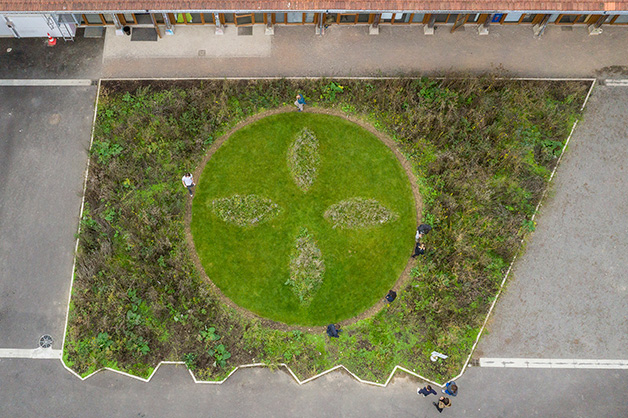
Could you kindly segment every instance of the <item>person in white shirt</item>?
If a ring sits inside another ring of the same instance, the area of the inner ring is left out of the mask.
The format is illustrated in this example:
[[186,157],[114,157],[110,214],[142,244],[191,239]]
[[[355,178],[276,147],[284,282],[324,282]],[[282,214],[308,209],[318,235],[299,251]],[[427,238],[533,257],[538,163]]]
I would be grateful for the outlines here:
[[183,184],[187,189],[191,198],[195,197],[194,196],[194,192],[193,188],[195,185],[192,174],[188,172],[182,178],[182,182]]

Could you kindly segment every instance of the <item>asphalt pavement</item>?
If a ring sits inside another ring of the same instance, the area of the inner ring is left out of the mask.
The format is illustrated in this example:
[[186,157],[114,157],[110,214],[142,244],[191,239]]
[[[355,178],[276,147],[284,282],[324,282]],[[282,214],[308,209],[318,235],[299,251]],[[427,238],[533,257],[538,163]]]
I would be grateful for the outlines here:
[[42,334],[50,334],[57,342],[54,348],[60,348],[64,329],[78,220],[97,86],[83,87],[0,87],[0,125],[2,129],[0,146],[0,348],[35,348]]

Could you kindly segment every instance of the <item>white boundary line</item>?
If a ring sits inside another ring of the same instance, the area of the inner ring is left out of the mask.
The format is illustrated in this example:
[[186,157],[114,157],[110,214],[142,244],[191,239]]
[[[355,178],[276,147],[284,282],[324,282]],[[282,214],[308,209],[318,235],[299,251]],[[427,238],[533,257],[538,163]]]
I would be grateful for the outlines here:
[[613,87],[628,87],[628,79],[606,79],[604,83],[606,86]]
[[542,359],[520,358],[480,358],[479,363],[480,367],[517,368],[543,368],[562,369],[566,368],[581,369],[628,369],[628,360],[598,359]]
[[94,81],[90,79],[0,79],[0,86],[13,87],[27,87],[32,86],[41,87],[74,86],[91,86]]
[[[244,76],[240,77],[217,77],[142,77],[102,78],[101,81],[183,81],[206,80],[277,80],[285,79],[288,80],[317,80],[321,79],[338,80],[380,80],[403,79],[411,79],[424,78],[421,76],[271,76],[249,77]],[[596,78],[551,78],[519,77],[513,78],[497,77],[496,80],[533,81],[585,81],[594,82]],[[468,79],[473,77],[425,77],[438,80],[453,79]]]
[[[515,254],[501,283],[498,291],[491,305],[470,352],[459,374],[450,380],[455,380],[462,376],[466,370],[468,364],[472,357],[479,341],[486,327],[486,325],[497,302],[504,288],[505,283],[509,276],[513,266],[519,254]],[[544,200],[548,190],[550,189],[553,178],[578,123],[577,119],[573,125],[569,135],[565,143],[555,166],[551,174],[546,187],[535,209],[530,221],[534,222],[537,214]],[[595,85],[595,80],[594,78],[580,111],[582,111]],[[521,241],[517,253],[521,250],[526,237],[524,236]]]
[[[284,363],[275,364],[255,363],[235,367],[222,381],[207,381],[197,380],[192,371],[188,369],[195,383],[212,384],[222,384],[234,373],[239,369],[255,367],[266,367],[277,366],[286,368],[291,375],[300,386],[339,369],[343,369],[359,382],[379,387],[386,387],[395,374],[399,370],[442,388],[444,385],[431,380],[423,376],[398,365],[395,366],[384,384],[362,379],[341,364],[333,367],[316,375],[302,381],[296,376],[289,366]],[[491,305],[470,352],[459,374],[448,381],[456,380],[464,374],[497,301],[502,292],[507,279],[517,258],[515,254],[501,283],[497,294]],[[104,370],[115,372],[148,383],[162,364],[186,364],[181,361],[160,361],[149,377],[145,378],[107,367],[99,369],[86,376],[82,377],[66,365],[61,355],[60,360],[66,369],[83,381]],[[537,206],[531,220],[533,222],[550,187],[552,180],[575,129],[579,121],[575,121],[572,128]],[[583,110],[596,83],[594,78],[514,78],[510,80],[535,81],[592,81],[591,85],[581,108]],[[182,78],[160,78],[116,79],[111,78],[98,80],[98,91],[95,105],[94,118],[90,143],[90,151],[93,140],[101,81],[146,80],[193,80]],[[264,79],[319,79],[323,77],[279,77],[257,78],[223,77],[221,78],[194,78],[194,80],[208,80],[213,79],[217,80]],[[68,305],[63,342],[61,351],[63,351],[67,329],[70,304],[78,244],[77,237],[74,263],[72,271],[71,285],[68,300]],[[330,79],[384,79],[415,78],[417,77],[330,77]],[[85,191],[89,167],[89,160],[88,158],[83,194],[83,200],[80,211],[78,232],[80,232],[80,220],[83,212]],[[525,236],[520,243],[519,250],[524,242]]]
[[11,359],[23,358],[26,359],[61,359],[62,354],[62,350],[54,350],[51,348],[43,348],[39,347],[35,349],[14,349],[8,348],[4,349],[0,349],[0,358]]
[[[81,231],[81,223],[85,200],[85,194],[91,158],[89,156],[94,138],[95,124],[97,116],[101,83],[99,79],[97,86],[97,94],[94,105],[94,111],[90,141],[87,153],[88,158],[85,171],[82,197],[80,210],[79,214],[77,232],[71,278],[70,286],[68,294],[68,298],[64,331],[61,349],[61,353],[63,353],[68,328],[69,314],[74,279],[76,264],[76,255],[78,250],[79,240],[79,235]],[[65,363],[61,354],[61,361],[64,367],[77,376],[81,377],[68,367]]]

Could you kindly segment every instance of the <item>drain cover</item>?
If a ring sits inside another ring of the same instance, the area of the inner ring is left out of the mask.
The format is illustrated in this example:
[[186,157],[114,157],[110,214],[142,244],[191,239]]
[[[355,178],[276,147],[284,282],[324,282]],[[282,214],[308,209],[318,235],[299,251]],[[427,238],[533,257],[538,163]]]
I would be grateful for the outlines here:
[[39,346],[43,348],[47,348],[51,347],[54,341],[52,337],[51,336],[46,334],[41,337],[39,341]]

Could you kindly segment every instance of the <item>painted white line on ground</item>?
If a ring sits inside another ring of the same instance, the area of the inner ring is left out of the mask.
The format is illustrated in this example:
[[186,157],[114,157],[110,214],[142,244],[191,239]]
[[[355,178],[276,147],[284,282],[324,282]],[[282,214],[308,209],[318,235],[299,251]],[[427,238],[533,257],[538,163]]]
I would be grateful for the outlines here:
[[[527,236],[525,236],[520,240],[519,248],[512,260],[502,280],[498,291],[490,307],[468,356],[459,374],[449,380],[456,380],[463,375],[466,370],[484,331],[494,308],[501,295],[501,294],[506,282],[522,248]],[[565,152],[578,123],[577,119],[573,125],[569,135],[563,147],[560,155],[553,170],[546,186],[532,216],[530,221],[534,223],[541,206],[550,187],[555,173]],[[596,83],[596,79],[592,79],[591,85],[580,110],[583,111],[586,104],[593,90]]]
[[615,360],[593,359],[541,359],[519,358],[479,358],[479,367],[525,368],[550,368],[554,369],[563,368],[588,369],[628,369],[628,360]]
[[628,87],[628,79],[607,79],[604,84],[607,86],[614,87]]
[[12,86],[21,87],[26,86],[47,87],[70,86],[89,86],[93,84],[93,81],[88,79],[0,79],[0,86]]
[[[183,81],[206,80],[279,80],[283,79],[288,80],[318,80],[323,79],[336,80],[382,80],[405,79],[416,79],[421,77],[413,76],[257,76],[214,76],[212,77],[116,77],[102,78],[101,81]],[[537,81],[588,81],[593,82],[596,78],[547,78],[529,77],[509,78],[497,77],[497,80]],[[471,77],[428,77],[428,78],[437,80],[452,79],[467,79]]]
[[[67,334],[69,316],[69,312],[73,287],[73,283],[76,267],[76,256],[78,249],[79,241],[79,237],[81,230],[81,221],[84,209],[85,199],[85,194],[90,164],[89,152],[91,151],[94,137],[94,133],[100,95],[101,82],[98,79],[97,88],[97,92],[94,105],[92,125],[88,155],[84,178],[83,189],[81,201],[81,205],[79,213],[78,222],[73,261],[71,278],[68,293],[65,322],[61,351],[63,351]],[[63,366],[75,375],[80,378],[80,376],[66,365],[62,357],[60,357]]]
[[51,348],[22,349],[13,349],[9,348],[7,349],[0,349],[0,358],[11,358],[18,359],[16,358],[33,359],[61,359],[62,350],[55,350]]

